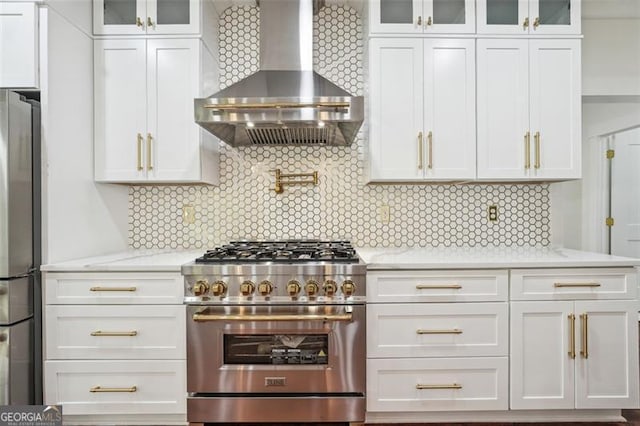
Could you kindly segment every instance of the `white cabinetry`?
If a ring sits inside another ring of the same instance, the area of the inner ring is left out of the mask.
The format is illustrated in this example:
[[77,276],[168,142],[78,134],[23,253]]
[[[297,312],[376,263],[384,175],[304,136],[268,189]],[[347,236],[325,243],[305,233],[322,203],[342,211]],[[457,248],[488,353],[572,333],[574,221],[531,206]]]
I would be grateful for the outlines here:
[[635,408],[639,407],[637,287],[637,276],[633,269],[524,270],[512,271],[512,297],[511,310],[511,409],[572,409]]
[[581,174],[581,77],[580,40],[479,39],[478,44],[478,66],[477,73],[478,95],[477,109],[478,119],[478,142],[477,178],[483,180],[539,180],[579,178]]
[[581,0],[477,0],[477,32],[484,34],[519,34],[526,35],[549,34],[559,35],[564,34],[580,34],[581,12]]
[[36,3],[28,2],[0,2],[0,88],[39,88],[38,50],[38,16]]
[[105,272],[99,273],[51,272],[44,275],[45,302],[44,377],[44,400],[46,404],[62,404],[65,408],[65,420],[73,424],[89,424],[107,421],[118,424],[184,424],[186,413],[186,345],[185,326],[186,316],[182,300],[183,279],[179,273],[132,273]]
[[95,41],[95,175],[96,181],[130,183],[143,182],[186,183],[217,183],[217,142],[212,136],[198,127],[193,120],[193,99],[203,95],[202,91],[212,83],[203,80],[212,74],[213,59],[201,40],[195,39],[116,39]]
[[402,33],[406,34],[451,33],[475,33],[475,0],[406,0],[402,1],[394,0],[371,0],[369,4],[369,33]]
[[474,179],[475,172],[475,41],[470,39],[443,39],[375,38],[370,40],[370,100],[371,104],[370,133],[370,166],[369,177],[371,181],[414,181]]
[[150,0],[93,0],[93,7],[94,33],[101,35],[149,35],[156,34],[160,35],[173,34],[196,34],[200,32],[201,1],[197,0],[180,0],[176,1]]

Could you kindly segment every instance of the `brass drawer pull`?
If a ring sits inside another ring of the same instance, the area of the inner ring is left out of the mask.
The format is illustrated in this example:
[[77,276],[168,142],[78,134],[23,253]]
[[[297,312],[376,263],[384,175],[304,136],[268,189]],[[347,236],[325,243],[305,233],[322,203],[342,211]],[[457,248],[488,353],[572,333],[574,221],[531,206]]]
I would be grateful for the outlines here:
[[580,354],[586,359],[588,358],[588,313],[580,314],[580,318],[582,323],[582,342]]
[[462,330],[458,329],[443,329],[439,330],[433,329],[432,330],[426,329],[419,329],[415,332],[420,335],[425,334],[462,334],[463,332]]
[[430,169],[434,168],[433,167],[433,136],[432,131],[429,131],[428,134],[428,163],[427,167]]
[[423,167],[423,134],[421,130],[418,134],[418,168],[420,171]]
[[538,131],[534,134],[535,150],[535,163],[534,165],[535,169],[539,169],[541,166],[541,160],[540,155],[541,157],[540,149],[541,141],[540,136],[540,132]]
[[138,289],[135,287],[92,287],[91,286],[90,291],[95,292],[134,292]]
[[137,391],[137,386],[133,386],[128,388],[112,388],[97,386],[93,386],[95,387],[90,388],[90,392],[95,393],[106,393],[125,392],[132,393]]
[[455,383],[451,384],[418,384],[416,385],[416,389],[420,390],[439,389],[462,389],[462,385]]
[[153,138],[150,132],[147,135],[147,169],[149,170],[153,170],[153,166],[152,161],[153,160],[152,145]]
[[602,285],[599,283],[592,282],[588,282],[586,283],[554,283],[554,287],[557,288],[569,287],[573,288],[574,287],[599,287]]
[[569,314],[571,315],[568,315],[569,322],[570,336],[569,349],[568,354],[571,359],[575,359],[576,355],[575,346],[575,315],[573,314]]
[[415,286],[417,290],[436,289],[461,289],[462,287],[461,285],[457,284],[439,284],[433,285],[419,284]]
[[525,140],[525,169],[530,169],[531,165],[530,146],[530,133],[531,132],[527,131],[524,138]]
[[143,138],[142,134],[138,133],[137,136],[137,168],[138,172],[143,170],[142,159],[142,148]]
[[90,333],[91,336],[101,336],[114,337],[129,336],[137,336],[138,332],[134,330],[135,331],[120,331],[122,332],[114,331],[116,332],[102,331],[98,330]]

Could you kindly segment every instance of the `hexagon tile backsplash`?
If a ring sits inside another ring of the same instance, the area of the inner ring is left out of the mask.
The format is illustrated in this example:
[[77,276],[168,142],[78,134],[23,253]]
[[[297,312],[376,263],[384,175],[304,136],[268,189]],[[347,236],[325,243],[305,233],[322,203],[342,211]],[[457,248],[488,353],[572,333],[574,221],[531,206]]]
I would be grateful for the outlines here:
[[[129,198],[129,243],[132,248],[208,248],[238,239],[348,239],[356,246],[539,246],[550,245],[549,185],[545,184],[469,185],[365,185],[363,180],[366,121],[355,142],[350,147],[328,147],[270,146],[233,148],[221,143],[221,182],[219,186],[131,186]],[[363,37],[360,17],[350,7],[324,7],[314,21],[314,68],[321,74],[353,94],[360,95],[364,92],[363,73]],[[221,86],[225,87],[258,70],[258,8],[246,6],[228,8],[221,18],[220,39]],[[318,170],[320,183],[316,186],[286,186],[283,195],[273,192],[275,167],[286,173],[304,173]],[[488,205],[498,206],[498,221],[488,221]],[[193,224],[182,219],[184,206],[195,211]],[[382,206],[389,206],[388,222],[381,217]]]

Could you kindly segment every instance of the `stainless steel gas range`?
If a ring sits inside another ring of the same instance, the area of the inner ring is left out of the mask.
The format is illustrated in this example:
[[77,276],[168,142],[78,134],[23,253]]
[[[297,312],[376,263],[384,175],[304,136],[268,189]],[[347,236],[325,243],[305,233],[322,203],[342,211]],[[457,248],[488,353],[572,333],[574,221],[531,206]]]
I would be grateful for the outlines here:
[[363,422],[365,414],[365,267],[350,244],[344,241],[288,241],[235,242],[209,251],[193,262],[182,267],[185,283],[185,302],[187,306],[187,418],[191,425],[220,422],[234,423],[265,422]]

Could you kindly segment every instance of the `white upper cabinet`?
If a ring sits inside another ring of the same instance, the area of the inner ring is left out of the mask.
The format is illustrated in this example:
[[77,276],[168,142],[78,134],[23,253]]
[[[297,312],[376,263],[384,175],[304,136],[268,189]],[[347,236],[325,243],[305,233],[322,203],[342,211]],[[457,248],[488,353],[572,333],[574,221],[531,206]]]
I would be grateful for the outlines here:
[[133,35],[196,34],[200,32],[200,2],[196,0],[93,0],[94,12],[94,33],[98,35]]
[[384,33],[425,34],[432,33],[436,34],[449,33],[475,33],[475,0],[371,0],[369,4],[369,26],[369,33]]
[[477,111],[478,117],[478,179],[491,180],[538,180],[579,178],[581,174],[581,79],[580,40],[479,39],[478,44],[478,66],[477,73],[478,95]]
[[475,41],[470,39],[391,39],[378,38],[370,40],[370,161],[369,180],[374,181],[427,181],[473,179],[475,174]]
[[580,0],[477,0],[477,32],[483,34],[521,34],[526,35],[549,34],[559,35],[564,34],[580,34],[580,23],[581,17],[580,8],[581,4]]
[[38,32],[37,7],[35,3],[8,3],[0,2],[0,88],[39,88],[38,57]]

